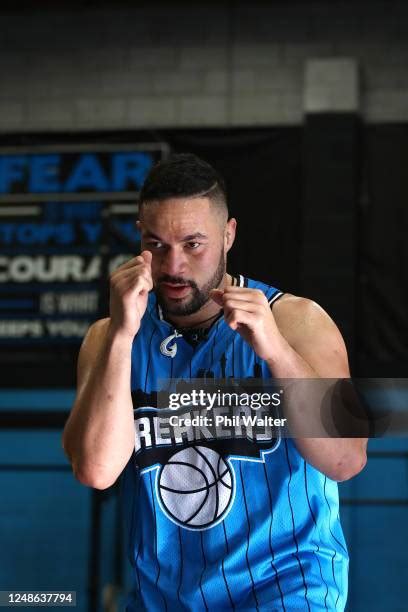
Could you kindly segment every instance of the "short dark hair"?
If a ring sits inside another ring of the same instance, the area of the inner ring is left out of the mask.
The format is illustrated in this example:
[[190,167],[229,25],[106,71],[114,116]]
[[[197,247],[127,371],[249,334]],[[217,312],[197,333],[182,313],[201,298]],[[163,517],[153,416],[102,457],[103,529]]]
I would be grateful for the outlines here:
[[228,215],[227,198],[225,182],[221,175],[208,163],[192,153],[183,153],[179,154],[173,154],[153,167],[146,178],[140,193],[140,206],[153,201],[161,201],[169,198],[186,197],[208,197],[215,206]]

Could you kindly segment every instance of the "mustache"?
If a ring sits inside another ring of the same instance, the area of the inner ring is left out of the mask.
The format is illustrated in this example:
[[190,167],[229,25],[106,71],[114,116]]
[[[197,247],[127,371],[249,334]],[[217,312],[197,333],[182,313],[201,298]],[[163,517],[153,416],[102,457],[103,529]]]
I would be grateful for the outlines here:
[[164,282],[183,285],[188,285],[192,287],[193,288],[197,288],[197,286],[195,282],[191,280],[185,279],[181,277],[166,275],[162,275],[157,281],[158,285]]

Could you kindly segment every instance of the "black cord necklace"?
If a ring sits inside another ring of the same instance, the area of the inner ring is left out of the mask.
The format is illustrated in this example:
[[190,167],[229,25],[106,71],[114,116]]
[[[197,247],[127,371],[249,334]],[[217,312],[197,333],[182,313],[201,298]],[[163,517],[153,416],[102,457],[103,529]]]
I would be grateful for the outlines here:
[[194,326],[183,328],[177,328],[177,332],[181,334],[187,341],[194,345],[200,341],[206,338],[213,324],[221,317],[223,313],[222,307],[216,314],[200,322],[201,325],[209,321],[213,320],[211,325],[204,327],[194,327]]
[[222,308],[214,315],[213,315],[202,321],[200,321],[200,327],[193,326],[180,328],[177,328],[180,332],[192,330],[203,329],[207,329],[201,325],[207,322],[220,316],[220,313],[224,311],[223,310]]

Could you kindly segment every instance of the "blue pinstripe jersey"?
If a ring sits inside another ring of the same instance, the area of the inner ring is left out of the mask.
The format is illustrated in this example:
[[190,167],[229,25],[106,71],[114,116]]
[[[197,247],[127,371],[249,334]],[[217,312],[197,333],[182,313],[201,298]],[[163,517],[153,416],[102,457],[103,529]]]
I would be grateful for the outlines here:
[[[275,611],[344,611],[347,594],[348,554],[340,522],[337,484],[306,462],[299,453],[292,439],[265,430],[260,436],[241,428],[182,427],[171,429],[166,419],[162,422],[155,401],[159,378],[185,379],[212,376],[220,378],[272,377],[266,363],[259,359],[248,344],[220,318],[213,324],[204,340],[193,345],[183,337],[172,337],[175,329],[162,318],[153,293],[151,293],[141,327],[133,342],[131,383],[135,420],[135,450],[122,475],[122,492],[128,538],[128,554],[133,568],[134,584],[125,611],[145,610],[194,611],[248,610]],[[270,304],[282,294],[279,290],[260,282],[240,277],[240,284],[264,291]]]

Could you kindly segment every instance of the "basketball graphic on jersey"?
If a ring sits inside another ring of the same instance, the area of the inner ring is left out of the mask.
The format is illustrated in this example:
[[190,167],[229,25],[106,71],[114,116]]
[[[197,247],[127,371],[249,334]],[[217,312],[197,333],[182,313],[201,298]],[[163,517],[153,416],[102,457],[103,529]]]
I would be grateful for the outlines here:
[[192,446],[183,449],[173,455],[166,464],[162,467],[158,476],[158,492],[162,507],[171,520],[191,529],[204,529],[210,527],[226,514],[231,504],[233,492],[233,476],[231,468],[219,453],[207,447],[201,446]]

